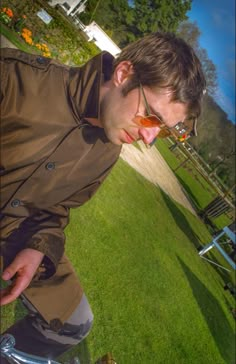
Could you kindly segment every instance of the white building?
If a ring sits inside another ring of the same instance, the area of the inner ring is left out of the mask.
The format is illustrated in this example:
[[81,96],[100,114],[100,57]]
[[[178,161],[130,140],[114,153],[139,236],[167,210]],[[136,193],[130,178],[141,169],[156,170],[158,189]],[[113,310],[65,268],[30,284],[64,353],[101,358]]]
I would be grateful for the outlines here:
[[58,5],[63,8],[67,15],[70,15],[73,19],[74,23],[85,33],[88,38],[88,41],[93,41],[101,51],[107,51],[114,56],[120,53],[121,50],[113,41],[102,29],[94,20],[90,25],[86,26],[74,15],[78,14],[77,15],[85,10],[85,5],[88,0],[50,0],[49,5],[54,6]]
[[67,15],[69,15],[73,16],[82,12],[85,10],[85,5],[87,1],[88,0],[50,0],[49,3],[52,7],[56,7],[54,6],[58,5],[65,11]]
[[88,41],[93,41],[101,51],[107,51],[113,55],[114,56],[118,55],[121,51],[121,50],[113,41],[102,29],[94,20],[90,25],[86,26],[80,21],[79,20],[75,20],[76,23],[80,28],[87,36],[88,37]]

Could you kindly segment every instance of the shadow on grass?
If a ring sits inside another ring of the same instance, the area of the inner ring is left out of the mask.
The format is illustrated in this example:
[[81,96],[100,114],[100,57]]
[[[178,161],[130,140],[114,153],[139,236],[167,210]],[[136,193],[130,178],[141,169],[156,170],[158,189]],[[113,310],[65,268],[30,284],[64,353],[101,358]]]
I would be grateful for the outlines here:
[[230,273],[233,271],[233,270],[227,261],[222,259],[221,261],[210,251],[211,252],[207,252],[204,256],[206,256],[204,257],[211,260],[217,264],[222,266],[228,269],[230,269],[230,272],[227,271],[217,266],[210,263],[219,275],[225,284],[229,282],[232,282],[233,284],[233,278],[232,280],[233,272],[231,277]]
[[190,198],[191,201],[195,208],[199,211],[200,211],[201,207],[200,207],[198,202],[195,196],[192,192],[190,188],[180,176],[176,174],[176,176],[180,183],[183,188],[184,191],[188,198]]
[[171,213],[176,223],[179,228],[187,237],[194,245],[198,250],[200,248],[201,242],[190,226],[188,221],[185,216],[178,207],[175,202],[173,202],[171,198],[161,190],[160,189],[164,202],[165,200],[166,205]]
[[183,261],[177,256],[180,264],[187,278],[191,288],[194,296],[213,338],[222,357],[226,363],[233,363],[234,353],[235,348],[234,345],[234,333],[231,327],[228,322],[228,320],[220,305],[216,299],[207,288],[197,277]]
[[65,354],[61,356],[58,360],[61,363],[70,363],[70,361],[74,358],[79,358],[80,364],[88,364],[92,363],[91,358],[91,356],[89,352],[87,341],[87,339],[84,339],[82,342],[73,349],[72,349]]
[[[176,223],[179,228],[187,237],[194,245],[195,247],[198,251],[202,249],[203,246],[211,242],[209,241],[202,242],[194,232],[190,226],[188,221],[184,215],[178,207],[172,200],[168,195],[167,195],[160,189],[161,194],[164,200]],[[223,281],[223,282],[227,283],[228,282],[232,282],[232,278],[229,273],[221,268],[216,266],[216,265],[211,264],[213,268],[220,276]],[[212,260],[216,263],[220,265],[222,265],[222,262],[218,260],[212,252],[210,252],[205,256],[208,258]],[[227,266],[228,265],[223,263],[223,265],[227,267]],[[209,264],[211,263],[206,263]]]

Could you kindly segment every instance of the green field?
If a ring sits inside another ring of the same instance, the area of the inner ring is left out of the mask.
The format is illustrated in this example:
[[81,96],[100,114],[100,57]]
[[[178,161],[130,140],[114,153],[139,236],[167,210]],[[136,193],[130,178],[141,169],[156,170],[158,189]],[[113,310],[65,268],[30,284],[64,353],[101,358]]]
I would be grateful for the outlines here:
[[[95,320],[92,332],[79,348],[74,350],[73,355],[79,354],[82,363],[92,363],[104,353],[111,351],[119,364],[177,363],[182,364],[228,363],[233,364],[234,354],[234,320],[229,308],[234,306],[233,298],[228,291],[223,290],[223,279],[210,264],[200,259],[197,253],[197,247],[210,241],[211,237],[201,221],[184,208],[173,201],[158,188],[148,182],[122,161],[119,161],[112,173],[92,200],[81,208],[72,211],[70,224],[66,231],[68,241],[66,246],[67,254],[75,266],[94,312]],[[14,314],[20,315],[19,304],[4,308],[2,313],[9,323],[14,320]]]

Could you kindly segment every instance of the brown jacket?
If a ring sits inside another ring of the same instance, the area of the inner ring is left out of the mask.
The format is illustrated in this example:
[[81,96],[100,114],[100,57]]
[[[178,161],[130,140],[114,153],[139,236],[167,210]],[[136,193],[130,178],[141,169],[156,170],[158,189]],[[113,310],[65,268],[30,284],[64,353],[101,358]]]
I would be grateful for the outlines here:
[[102,128],[94,127],[85,120],[90,117],[99,118],[99,90],[102,79],[107,78],[111,72],[112,56],[105,52],[94,58],[83,67],[66,67],[53,60],[36,55],[32,55],[13,49],[2,49],[1,54],[1,70],[2,84],[0,97],[1,101],[1,246],[6,265],[12,260],[17,251],[25,247],[29,247],[43,252],[46,256],[47,276],[53,274],[64,251],[64,236],[63,229],[68,224],[69,208],[80,206],[92,196],[110,171],[112,167],[119,157],[120,147],[109,142]]

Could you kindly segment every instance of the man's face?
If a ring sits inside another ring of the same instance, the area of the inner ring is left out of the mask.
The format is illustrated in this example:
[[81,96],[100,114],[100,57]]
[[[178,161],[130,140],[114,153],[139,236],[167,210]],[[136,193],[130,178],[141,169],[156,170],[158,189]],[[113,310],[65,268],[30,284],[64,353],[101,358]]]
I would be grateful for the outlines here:
[[[111,82],[110,80],[108,86],[102,93],[100,108],[100,122],[109,140],[116,145],[120,145],[124,143],[130,144],[138,140],[143,140],[145,144],[149,144],[157,137],[161,129],[157,126],[146,128],[135,123],[135,116],[140,114],[146,116],[147,112],[145,104],[139,88],[132,90],[124,97],[122,91],[132,72],[129,62],[123,62],[117,66]],[[149,108],[152,114],[156,115],[170,128],[175,126],[178,122],[183,120],[186,116],[187,108],[185,104],[171,101],[171,92],[166,89],[155,90],[145,86],[143,88],[145,93]]]

